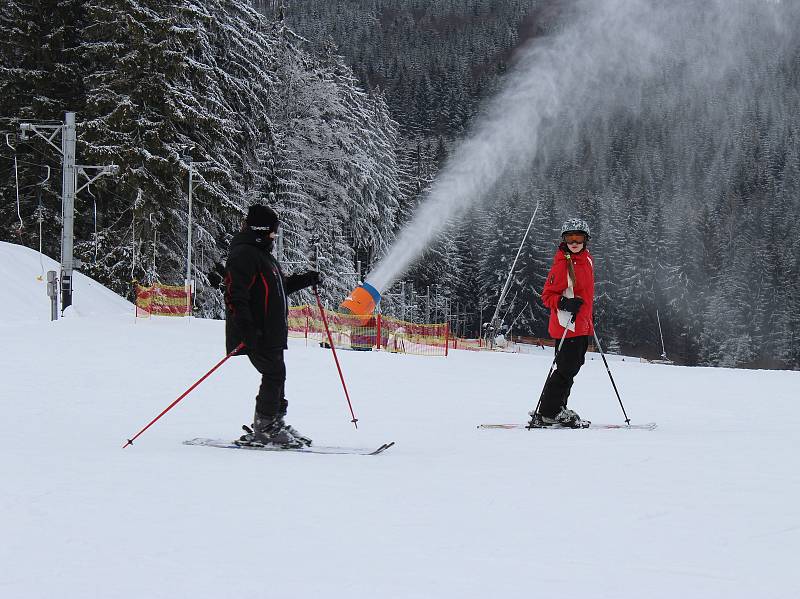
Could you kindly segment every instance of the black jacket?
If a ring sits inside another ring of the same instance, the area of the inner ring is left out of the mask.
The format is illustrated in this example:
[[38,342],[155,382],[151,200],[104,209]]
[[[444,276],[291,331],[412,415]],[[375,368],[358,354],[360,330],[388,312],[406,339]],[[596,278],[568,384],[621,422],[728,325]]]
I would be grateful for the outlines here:
[[287,349],[288,325],[288,306],[287,295],[309,286],[311,279],[308,273],[284,277],[279,264],[270,252],[272,244],[266,233],[249,229],[235,235],[232,241],[225,271],[226,337],[226,349],[229,354],[243,341],[247,346],[236,355],[251,353],[264,354]]

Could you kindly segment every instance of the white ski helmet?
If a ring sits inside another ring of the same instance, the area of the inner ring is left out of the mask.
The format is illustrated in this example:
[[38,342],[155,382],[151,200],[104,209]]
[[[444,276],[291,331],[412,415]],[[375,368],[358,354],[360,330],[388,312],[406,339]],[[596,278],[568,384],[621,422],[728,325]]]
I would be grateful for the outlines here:
[[587,240],[591,237],[589,225],[586,221],[578,218],[570,218],[563,223],[561,230],[561,235],[572,232],[576,232],[585,233]]

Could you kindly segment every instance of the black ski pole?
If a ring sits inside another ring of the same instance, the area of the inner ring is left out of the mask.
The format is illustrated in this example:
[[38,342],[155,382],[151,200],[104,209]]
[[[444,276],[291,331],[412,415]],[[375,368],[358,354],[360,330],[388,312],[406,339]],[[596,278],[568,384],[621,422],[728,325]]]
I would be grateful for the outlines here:
[[554,358],[547,376],[541,393],[535,409],[531,416],[531,420],[526,428],[532,429],[533,418],[533,414],[537,414],[539,410],[547,384],[555,368],[558,356],[562,348],[568,329],[566,326],[556,349]]
[[593,334],[598,350],[601,354],[604,363],[612,384],[614,390],[624,415],[626,424],[630,425],[630,420],[627,416],[626,412],[616,385],[611,372],[607,361],[595,331],[593,330]]

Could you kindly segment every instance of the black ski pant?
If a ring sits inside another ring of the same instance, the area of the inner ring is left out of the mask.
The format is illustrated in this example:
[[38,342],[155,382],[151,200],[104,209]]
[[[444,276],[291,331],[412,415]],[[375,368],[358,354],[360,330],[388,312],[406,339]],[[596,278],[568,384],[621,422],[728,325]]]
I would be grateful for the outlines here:
[[256,412],[261,417],[267,419],[285,415],[288,405],[284,395],[286,372],[283,350],[262,354],[256,353],[248,353],[249,360],[262,376],[260,387],[256,399]]
[[584,362],[589,343],[589,336],[576,336],[578,337],[565,338],[560,351],[558,351],[558,340],[556,344],[556,368],[552,373],[544,388],[539,411],[540,415],[551,418],[555,417],[562,408],[566,406],[574,380]]

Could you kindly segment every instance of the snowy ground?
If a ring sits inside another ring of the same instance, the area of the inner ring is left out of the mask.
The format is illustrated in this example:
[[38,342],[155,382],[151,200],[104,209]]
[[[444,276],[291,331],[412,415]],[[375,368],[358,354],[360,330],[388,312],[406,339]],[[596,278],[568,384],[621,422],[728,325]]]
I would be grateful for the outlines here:
[[[339,353],[360,426],[354,431],[330,352],[292,339],[288,356],[289,421],[320,443],[370,447],[393,439],[397,446],[377,457],[280,454],[182,446],[180,441],[197,436],[233,437],[252,414],[257,376],[245,358],[233,359],[124,451],[122,445],[223,356],[223,322],[133,318],[133,307],[82,276],[75,282],[75,314],[51,324],[37,253],[0,242],[0,334],[3,338],[0,527],[0,598],[218,598],[222,597],[365,598],[608,597],[791,598],[800,596],[796,564],[800,549],[798,446],[800,373],[671,367],[617,360],[610,364],[633,422],[658,421],[658,431],[477,431],[478,423],[522,421],[535,401],[552,358],[549,352],[531,355],[454,352],[446,359],[359,352]],[[570,406],[596,422],[621,422],[621,414],[601,361],[594,359],[580,373]]]

